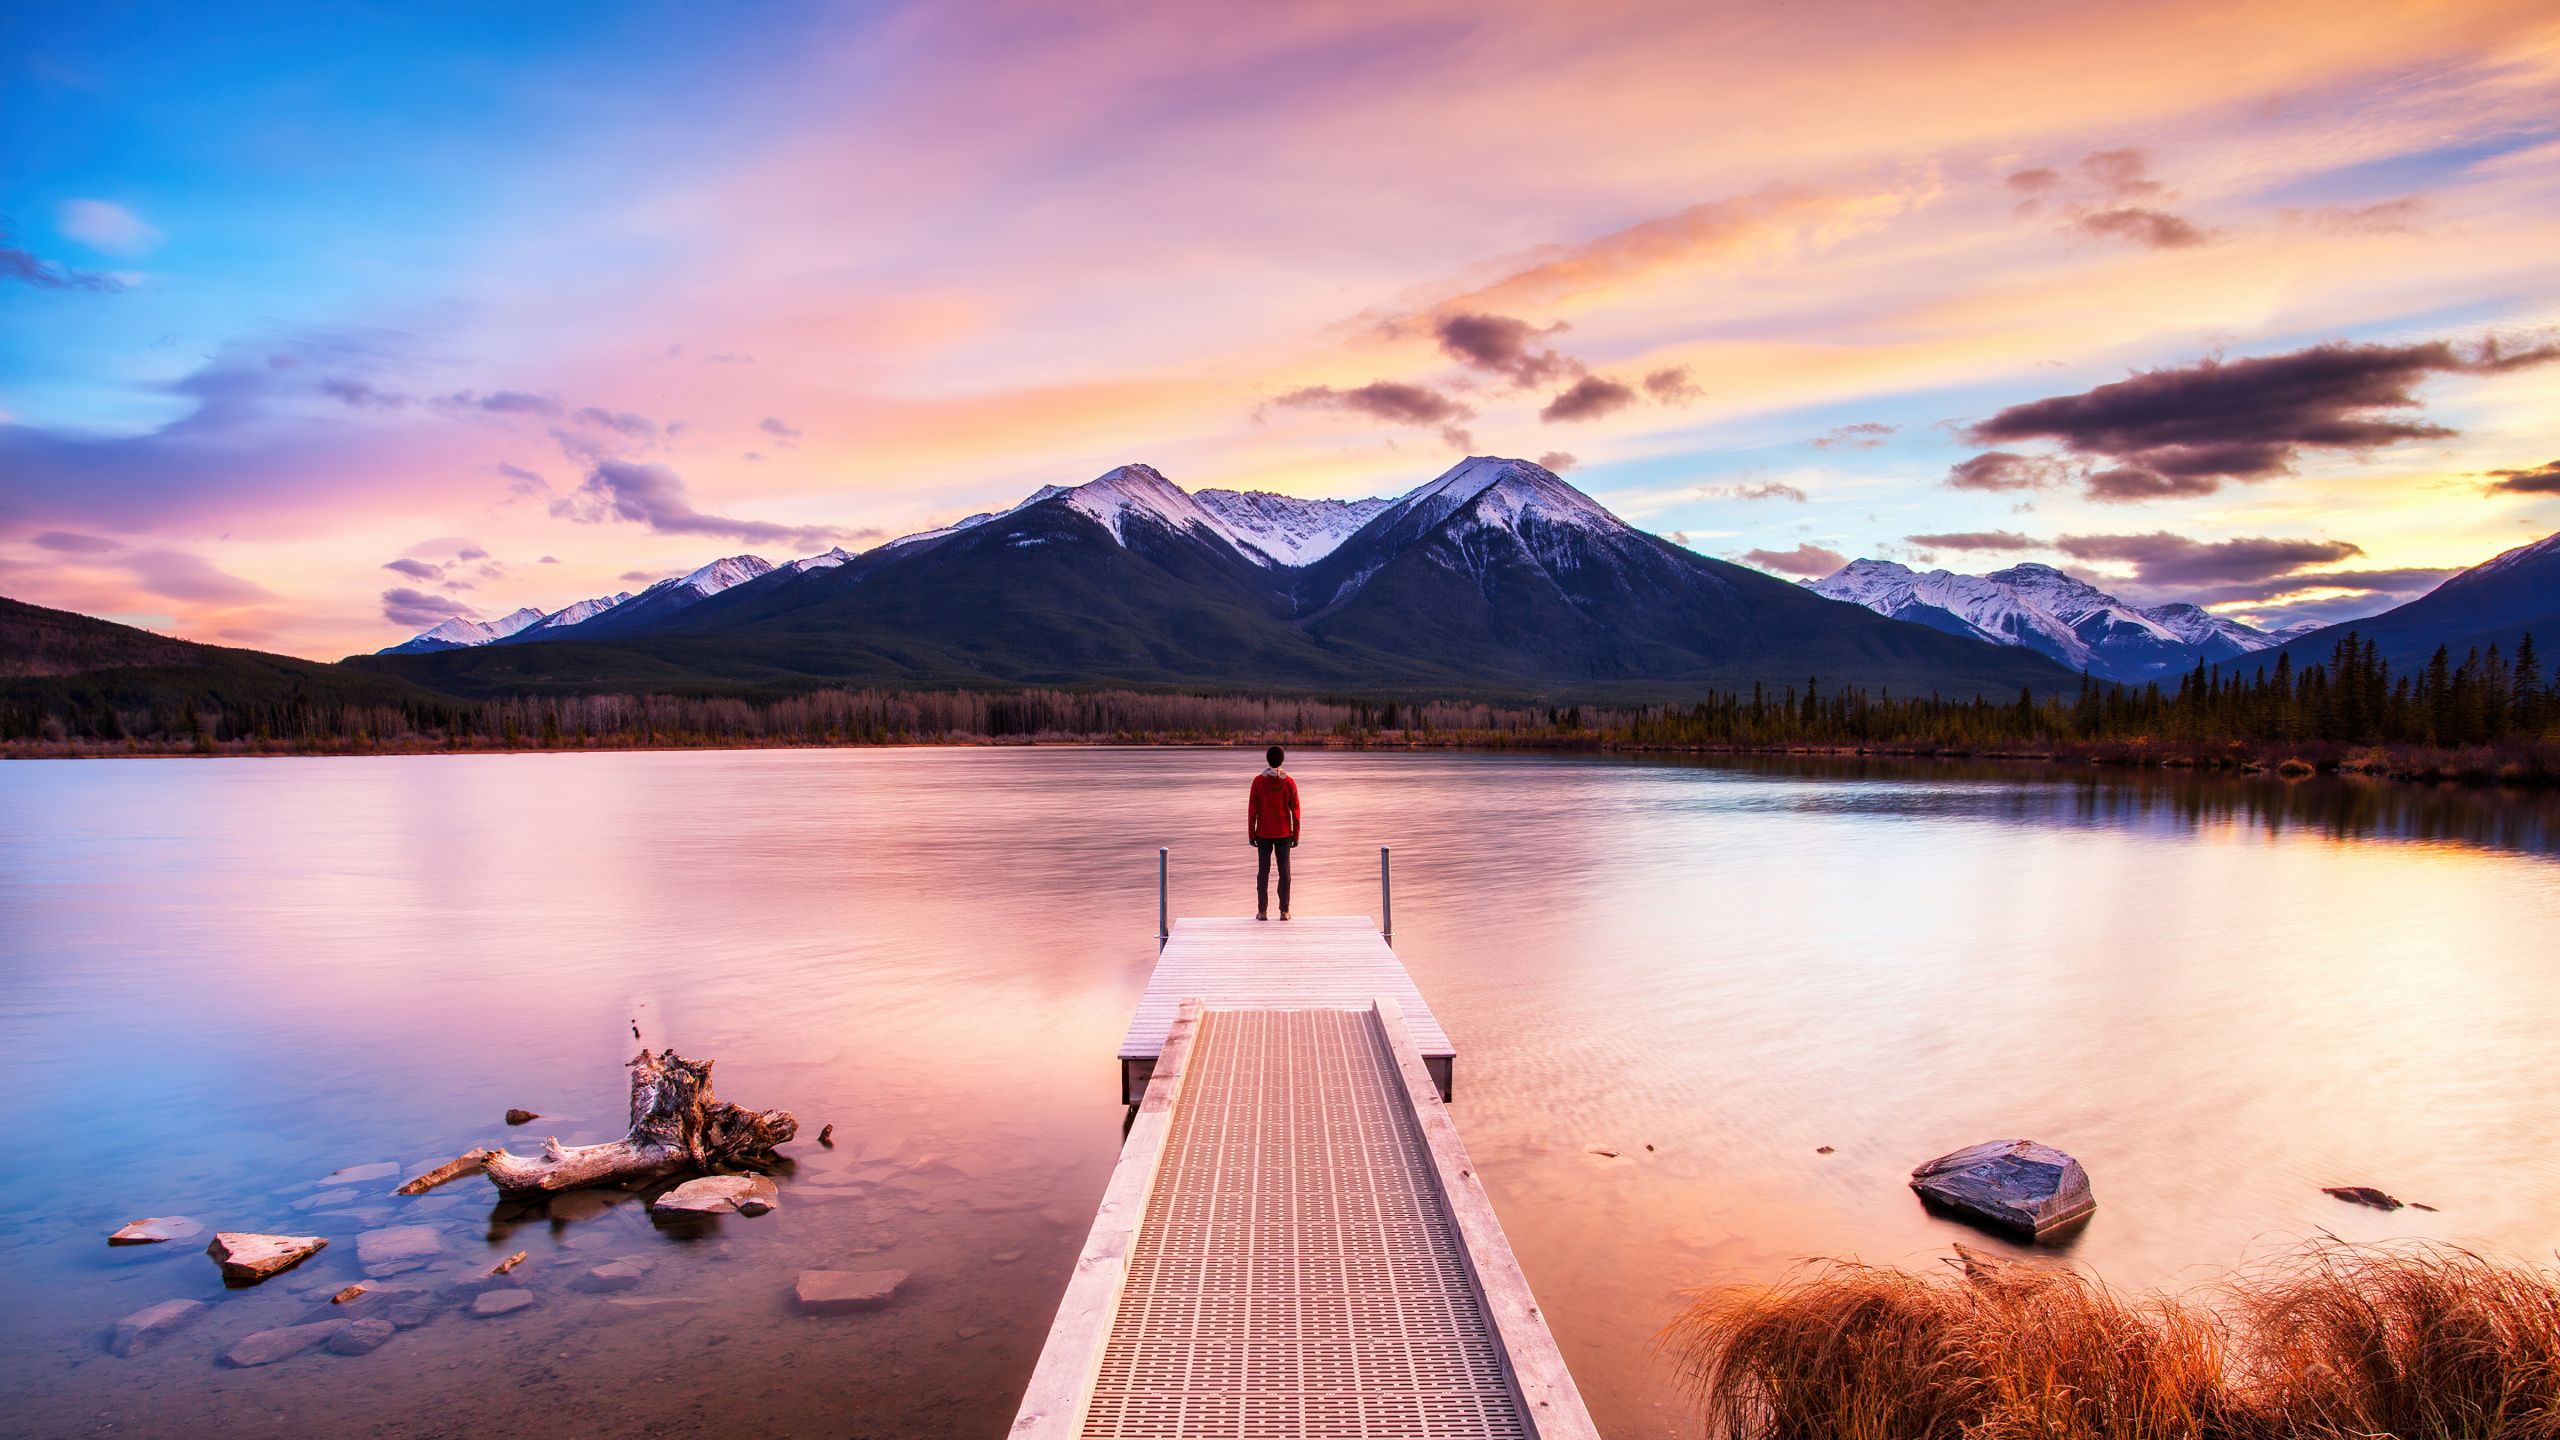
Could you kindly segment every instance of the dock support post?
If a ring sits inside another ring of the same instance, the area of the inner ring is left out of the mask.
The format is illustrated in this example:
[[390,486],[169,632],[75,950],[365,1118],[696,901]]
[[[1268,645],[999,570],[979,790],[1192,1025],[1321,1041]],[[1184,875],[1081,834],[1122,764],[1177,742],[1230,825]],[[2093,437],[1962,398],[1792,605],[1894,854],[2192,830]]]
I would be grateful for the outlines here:
[[1391,945],[1393,936],[1390,872],[1390,847],[1380,846],[1381,908],[1382,936]]
[[1158,937],[1160,952],[1169,939],[1168,874],[1169,848],[1159,847],[1159,932]]

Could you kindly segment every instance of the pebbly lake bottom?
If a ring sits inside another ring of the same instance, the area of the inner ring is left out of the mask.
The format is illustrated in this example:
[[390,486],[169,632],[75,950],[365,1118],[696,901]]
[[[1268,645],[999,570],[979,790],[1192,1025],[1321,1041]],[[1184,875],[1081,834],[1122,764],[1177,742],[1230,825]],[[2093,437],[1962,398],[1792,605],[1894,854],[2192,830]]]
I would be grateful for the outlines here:
[[[998,1436],[1008,1424],[1120,1142],[1114,1049],[1153,959],[1155,846],[1171,847],[1175,914],[1245,913],[1251,863],[1233,821],[1257,757],[1242,752],[1046,748],[84,763],[0,766],[0,935],[0,1081],[17,1100],[21,1159],[0,1176],[0,1363],[11,1435],[649,1435],[737,1429],[798,1436]],[[1396,847],[1397,949],[1459,1047],[1455,1116],[1604,1434],[1695,1434],[1658,1334],[1691,1286],[1772,1278],[1808,1255],[1932,1267],[1951,1243],[2002,1244],[1920,1210],[1903,1183],[1914,1163],[1969,1143],[2024,1134],[2088,1164],[2100,1209],[2065,1251],[2118,1286],[2192,1288],[2314,1236],[2437,1239],[2546,1265],[2560,1239],[2560,1054],[2550,802],[2401,786],[1777,758],[1717,762],[1328,752],[1293,759],[1310,811],[1297,911],[1375,913],[1377,845]],[[715,1058],[721,1098],[800,1116],[776,1212],[671,1226],[611,1192],[514,1215],[476,1177],[414,1200],[314,1183],[347,1165],[428,1166],[478,1144],[600,1141],[623,1129],[626,1062],[642,1043]],[[429,1263],[386,1281],[426,1285],[522,1249],[528,1308],[484,1319],[446,1304],[364,1356],[313,1350],[247,1370],[218,1359],[246,1334],[327,1317],[369,1230],[432,1228]],[[256,1289],[225,1291],[201,1242],[108,1249],[108,1230],[166,1213],[225,1229],[329,1236],[327,1251]],[[868,1314],[802,1315],[791,1287],[805,1269],[906,1270],[897,1300]],[[199,1321],[130,1358],[109,1353],[116,1320],[172,1297],[210,1302]],[[2369,1183],[2439,1210],[2374,1213],[2319,1193]],[[581,1277],[624,1256],[649,1262],[633,1288],[597,1293]]]

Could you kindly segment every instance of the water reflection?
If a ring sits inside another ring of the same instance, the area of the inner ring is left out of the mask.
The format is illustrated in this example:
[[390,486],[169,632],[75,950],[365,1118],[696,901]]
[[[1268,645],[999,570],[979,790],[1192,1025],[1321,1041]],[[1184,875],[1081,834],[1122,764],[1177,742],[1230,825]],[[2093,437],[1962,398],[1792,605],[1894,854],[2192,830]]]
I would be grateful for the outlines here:
[[[0,854],[0,1081],[19,1102],[22,1153],[59,1159],[0,1173],[0,1246],[18,1302],[0,1314],[0,1364],[30,1431],[292,1436],[354,1425],[389,1436],[522,1427],[534,1410],[607,1437],[695,1425],[879,1436],[1001,1434],[1120,1140],[1113,1051],[1154,955],[1154,847],[1172,846],[1175,914],[1245,913],[1252,871],[1237,812],[1258,757],[1240,752],[1046,749],[18,764],[0,768]],[[1459,1047],[1456,1116],[1607,1434],[1679,1434],[1679,1400],[1648,1346],[1684,1286],[1772,1274],[1807,1253],[1926,1263],[1967,1231],[1922,1213],[1902,1183],[1913,1163],[1975,1141],[2028,1134],[2089,1164],[2101,1207],[2070,1249],[2122,1284],[2186,1284],[2300,1234],[2426,1235],[2535,1255],[2559,1242],[2560,976],[2553,973],[2553,799],[2364,782],[1865,760],[1311,754],[1293,760],[1310,812],[1296,881],[1303,913],[1375,913],[1377,845],[1397,847],[1397,948]],[[317,1180],[348,1164],[431,1165],[476,1144],[586,1143],[620,1132],[624,1062],[640,1042],[716,1057],[721,1098],[802,1117],[778,1212],[670,1228],[613,1193],[510,1211],[478,1180],[417,1199],[335,1194]],[[222,1369],[214,1358],[247,1332],[306,1321],[364,1271],[361,1235],[413,1225],[433,1234],[432,1259],[384,1279],[430,1289],[521,1248],[536,1306],[480,1321],[445,1303],[375,1353]],[[229,1296],[192,1246],[104,1247],[104,1232],[156,1213],[334,1241],[291,1277]],[[788,1300],[803,1269],[906,1270],[898,1302],[870,1315],[805,1317]],[[213,1301],[204,1321],[142,1359],[105,1353],[116,1320],[173,1296]],[[2357,1211],[2318,1192],[2348,1182],[2445,1206],[2437,1215]],[[585,1277],[617,1262],[640,1271],[624,1290]]]

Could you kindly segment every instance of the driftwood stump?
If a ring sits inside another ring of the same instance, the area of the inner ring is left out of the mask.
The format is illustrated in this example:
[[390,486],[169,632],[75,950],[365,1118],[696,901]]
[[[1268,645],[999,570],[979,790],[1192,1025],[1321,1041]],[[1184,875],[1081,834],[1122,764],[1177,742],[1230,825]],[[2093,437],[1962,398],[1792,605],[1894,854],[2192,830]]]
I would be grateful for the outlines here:
[[631,1130],[625,1138],[599,1145],[566,1147],[547,1137],[540,1156],[519,1156],[503,1149],[486,1156],[481,1166],[503,1195],[525,1197],[656,1176],[689,1169],[706,1171],[768,1159],[772,1149],[797,1135],[797,1119],[786,1111],[752,1112],[714,1098],[710,1076],[714,1061],[687,1062],[671,1050],[655,1055],[645,1049],[632,1061]]

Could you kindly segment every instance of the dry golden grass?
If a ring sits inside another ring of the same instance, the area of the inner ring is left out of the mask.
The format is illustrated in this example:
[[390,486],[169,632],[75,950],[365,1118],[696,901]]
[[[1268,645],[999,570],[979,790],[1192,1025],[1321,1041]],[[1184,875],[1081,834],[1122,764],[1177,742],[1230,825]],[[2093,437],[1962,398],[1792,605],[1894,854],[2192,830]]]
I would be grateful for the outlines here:
[[1703,1295],[1662,1337],[1702,1404],[1710,1434],[1726,1440],[2105,1440],[2393,1437],[2410,1440],[2560,1440],[2560,1285],[2550,1276],[2439,1247],[2370,1249],[2327,1244],[2228,1287],[2223,1305],[2163,1295],[2126,1299],[2078,1272],[1991,1263],[1936,1277],[1837,1261],[1809,1268],[1774,1286],[1725,1288]]
[[2560,1436],[2560,1286],[2550,1274],[2494,1264],[2464,1250],[2432,1245],[2365,1247],[2331,1244],[2313,1248],[2233,1288],[2244,1337],[2237,1382],[2265,1412],[2285,1418],[2291,1433],[2322,1436],[2391,1435],[2403,1440],[2472,1440]]

